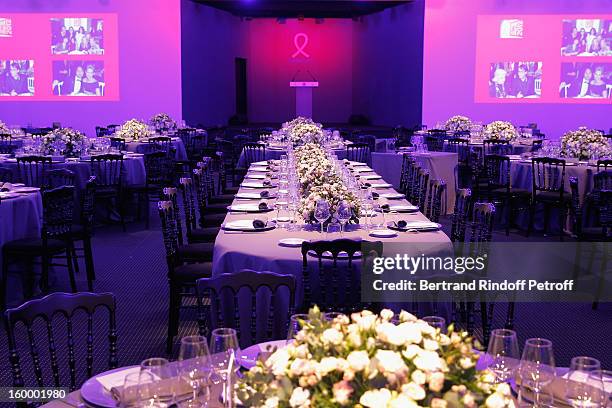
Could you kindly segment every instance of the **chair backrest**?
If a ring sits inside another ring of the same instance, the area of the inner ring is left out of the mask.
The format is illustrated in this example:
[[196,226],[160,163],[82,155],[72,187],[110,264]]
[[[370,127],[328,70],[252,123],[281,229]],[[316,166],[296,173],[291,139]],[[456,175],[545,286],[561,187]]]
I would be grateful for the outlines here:
[[402,160],[402,165],[400,177],[400,182],[399,187],[400,191],[408,196],[409,190],[409,186],[412,182],[411,175],[412,177],[411,166],[415,161],[414,157],[404,152]]
[[11,144],[12,142],[12,137],[10,133],[0,133],[0,144]]
[[606,170],[598,171],[593,177],[593,191],[612,190],[612,167],[610,170]]
[[169,269],[169,275],[173,274],[173,268],[176,263],[177,252],[179,247],[178,236],[179,227],[177,224],[177,220],[176,215],[179,208],[175,208],[174,204],[171,200],[158,201],[158,211],[160,216],[162,233]]
[[606,190],[600,192],[598,203],[599,217],[599,223],[602,228],[602,234],[604,238],[608,241],[612,240],[612,190]]
[[176,225],[177,231],[176,230],[177,238],[177,243],[182,246],[184,242],[183,238],[182,221],[180,214],[180,210],[178,200],[177,188],[173,187],[163,187],[161,193],[161,199],[165,201],[170,201],[173,207],[173,211],[172,216],[174,217],[174,221]]
[[263,161],[266,157],[265,153],[266,149],[264,144],[256,143],[249,142],[244,144],[243,151],[243,157],[245,161],[245,167],[247,168],[254,162]]
[[109,137],[110,143],[111,148],[115,148],[120,151],[125,151],[126,149],[126,143],[124,138],[120,137]]
[[42,233],[43,239],[52,238],[61,238],[67,236],[71,231],[73,222],[75,186],[63,186],[57,188],[43,191],[42,195],[43,209],[43,224]]
[[371,159],[371,153],[370,146],[365,143],[355,143],[347,145],[346,150],[347,159],[353,161],[364,163],[370,163]]
[[451,237],[451,241],[456,242],[465,242],[466,228],[472,212],[472,195],[471,190],[466,188],[467,189],[458,189],[456,192],[456,196],[453,214],[452,216]]
[[80,213],[81,225],[89,231],[93,228],[95,209],[95,194],[97,185],[95,176],[91,176],[87,182],[84,190],[81,194],[81,209]]
[[[380,257],[384,248],[382,242],[359,241],[347,239],[338,239],[330,241],[323,241],[303,242],[301,249],[303,264],[302,272],[303,304],[306,308],[316,302],[323,310],[348,311],[357,306],[355,299],[361,299],[360,275],[353,272],[353,261],[360,258],[358,252],[361,252],[361,262],[367,261],[373,251]],[[318,283],[312,278],[307,260],[311,256],[317,260],[318,268]],[[325,257],[331,261],[331,265],[324,261]],[[318,294],[318,299],[313,299],[313,293]],[[341,251],[346,255],[340,255]],[[326,269],[326,265],[332,267]]]
[[580,237],[582,232],[582,208],[580,199],[579,184],[577,177],[569,177],[569,181],[571,197],[570,208],[570,213],[572,224],[572,231],[576,236]]
[[148,140],[147,152],[163,152],[167,154],[171,151],[172,145],[172,139],[167,136],[158,136],[154,137],[150,137]]
[[484,160],[484,171],[486,178],[489,191],[496,189],[504,188],[509,191],[511,184],[510,171],[511,169],[510,164],[510,160],[508,156],[493,154],[486,154]]
[[21,156],[17,158],[17,164],[18,172],[21,182],[29,186],[41,187],[44,186],[44,175],[47,170],[51,168],[52,164],[51,157],[39,156]]
[[69,169],[63,168],[58,168],[56,169],[47,170],[44,175],[44,187],[48,189],[52,189],[57,187],[66,186],[74,186],[75,177],[75,173]]
[[119,154],[104,154],[102,155],[92,156],[90,160],[91,171],[92,175],[96,176],[96,180],[99,187],[113,187],[119,189],[121,186],[123,171],[123,155]]
[[40,299],[31,300],[16,308],[7,310],[4,315],[8,335],[9,357],[13,378],[13,385],[19,387],[26,386],[19,356],[20,341],[18,341],[18,323],[25,325],[30,355],[32,360],[36,384],[39,387],[52,385],[42,375],[49,371],[42,366],[41,350],[38,345],[36,333],[37,321],[41,320],[45,324],[51,373],[53,378],[52,386],[58,387],[64,385],[61,381],[60,364],[64,359],[58,358],[57,351],[58,340],[54,331],[54,322],[57,322],[57,316],[61,316],[66,320],[68,357],[67,357],[70,380],[69,388],[73,390],[77,388],[77,360],[75,352],[75,346],[77,341],[73,324],[78,311],[86,312],[87,327],[84,338],[86,354],[85,360],[86,378],[90,378],[93,374],[94,346],[94,314],[99,307],[108,310],[108,332],[109,350],[108,367],[112,369],[118,367],[117,350],[117,338],[115,314],[116,303],[114,295],[110,293],[90,293],[86,292],[70,294],[57,292]]
[[14,173],[12,169],[8,167],[0,167],[0,182],[11,182],[11,183],[15,181],[15,177]]
[[420,168],[417,177],[417,185],[414,205],[418,205],[421,212],[425,212],[425,206],[427,195],[429,183],[429,179],[430,175],[428,169]]
[[531,152],[535,152],[541,149],[543,145],[543,139],[533,139],[532,141],[532,145]]
[[475,257],[485,255],[488,250],[488,245],[492,239],[492,232],[496,209],[492,203],[480,203],[476,202],[473,207],[473,212],[472,219],[469,226],[469,232],[470,254]]
[[470,156],[471,150],[468,139],[456,138],[448,139],[447,144],[444,150],[448,152],[453,152],[458,154],[458,162],[461,163],[468,164],[470,160]]
[[366,144],[370,147],[370,151],[372,152],[376,150],[376,136],[371,134],[365,134],[363,135],[359,135],[358,139],[360,143]]
[[[251,270],[243,270],[236,273],[222,274],[214,278],[202,278],[197,280],[196,284],[198,299],[200,333],[205,336],[209,336],[209,331],[219,327],[229,327],[236,328],[241,347],[246,347],[252,344],[279,338],[286,338],[286,324],[293,313],[295,302],[296,278],[292,275],[283,275],[271,272],[258,272]],[[203,299],[210,299],[210,306],[204,306]],[[284,301],[288,301],[288,307],[284,308],[279,307]],[[230,299],[234,308],[225,308]],[[240,307],[241,302],[248,304],[248,308]],[[284,287],[288,292],[288,298],[282,291]]]
[[612,170],[612,159],[599,159],[597,162],[597,172],[604,170],[604,171],[609,169]]
[[535,194],[542,191],[551,192],[558,192],[562,199],[564,192],[565,164],[566,164],[565,160],[545,157],[532,159],[532,192]]
[[444,149],[444,140],[445,142],[444,136],[433,135],[429,135],[425,136],[425,143],[429,151],[443,151]]
[[504,155],[512,153],[512,148],[510,142],[506,140],[488,139],[483,141],[484,153],[486,155],[491,154],[500,155]]
[[418,205],[419,179],[419,175],[421,168],[420,164],[414,160],[409,167],[409,173],[407,179],[407,200],[416,205]]
[[174,179],[173,174],[174,167],[172,162],[167,153],[160,151],[155,152],[145,153],[144,158],[144,162],[146,173],[146,184],[150,187],[159,187],[160,189],[164,186],[171,184]]
[[181,190],[182,195],[183,207],[183,211],[185,220],[186,232],[188,240],[189,241],[192,232],[196,227],[197,223],[197,219],[196,208],[194,200],[194,189],[197,187],[194,184],[193,179],[188,177],[184,177],[179,179],[179,186]]
[[112,133],[113,132],[108,129],[109,128],[98,126],[95,127],[96,137],[102,137],[111,135]]
[[429,193],[427,200],[427,205],[425,209],[425,215],[430,221],[434,222],[438,222],[441,214],[442,197],[446,191],[446,184],[444,180],[430,180]]

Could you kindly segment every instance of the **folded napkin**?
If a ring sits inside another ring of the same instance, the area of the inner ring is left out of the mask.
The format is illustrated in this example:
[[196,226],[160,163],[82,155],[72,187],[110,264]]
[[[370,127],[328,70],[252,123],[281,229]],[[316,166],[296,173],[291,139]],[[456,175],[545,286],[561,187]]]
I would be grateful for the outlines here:
[[268,208],[268,207],[267,203],[263,202],[260,202],[258,205],[259,210],[267,210]]
[[[555,379],[549,384],[543,387],[541,392],[548,395],[552,395],[554,407],[569,407],[573,406],[565,399],[565,394],[569,380],[562,377],[555,377]],[[533,401],[535,397],[532,390],[530,388],[521,386],[521,380],[519,376],[516,377],[516,385],[520,388],[522,396],[529,401]]]
[[260,197],[263,198],[268,198],[270,195],[269,191],[265,190],[265,191],[260,192]]
[[372,192],[372,196],[375,200],[376,199],[380,197],[380,194],[376,192]]
[[403,220],[398,220],[400,221],[396,221],[395,224],[398,228],[406,228],[407,224],[407,221]]
[[366,182],[362,184],[364,185],[363,186],[367,188],[367,187],[371,187],[372,185],[371,183],[367,182]]
[[388,212],[386,211],[390,211],[390,207],[389,204],[385,203],[385,204],[380,205],[380,207],[383,211]]
[[261,229],[266,227],[266,223],[262,220],[257,219],[253,220],[253,227],[257,229]]
[[264,186],[268,186],[271,185],[271,180],[268,178],[267,178],[263,180],[262,183]]
[[[138,398],[143,399],[149,399],[155,395],[159,396],[162,400],[171,400],[174,394],[177,400],[182,400],[181,396],[185,397],[191,394],[193,390],[189,383],[180,377],[174,377],[157,381],[155,382],[155,387],[149,387],[148,384],[144,385],[142,389],[134,390],[134,392],[129,392],[125,397],[123,394],[123,385],[111,388],[111,396],[123,406],[128,406],[138,401]],[[133,386],[137,388],[141,386]]]
[[13,187],[13,185],[11,183],[7,182],[5,183],[3,183],[1,189],[0,187],[0,191],[5,192],[6,192],[10,191]]

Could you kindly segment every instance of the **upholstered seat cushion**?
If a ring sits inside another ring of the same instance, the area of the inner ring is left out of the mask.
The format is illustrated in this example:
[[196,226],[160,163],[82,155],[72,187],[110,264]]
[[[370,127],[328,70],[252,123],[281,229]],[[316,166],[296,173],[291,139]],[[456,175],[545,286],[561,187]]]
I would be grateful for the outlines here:
[[185,261],[190,261],[201,262],[212,261],[214,243],[194,243],[181,246],[178,250],[178,253],[181,259]]
[[202,262],[204,263],[189,264],[178,266],[174,268],[174,276],[179,280],[185,282],[195,282],[196,279],[211,277],[212,275],[212,262]]
[[[35,238],[31,239],[24,239],[9,241],[3,245],[3,253],[8,254],[19,254],[36,256],[40,256],[43,252],[43,241],[39,238]],[[59,240],[51,239],[47,241],[47,248],[49,253],[54,254],[58,254],[64,252],[66,249],[66,242]]]

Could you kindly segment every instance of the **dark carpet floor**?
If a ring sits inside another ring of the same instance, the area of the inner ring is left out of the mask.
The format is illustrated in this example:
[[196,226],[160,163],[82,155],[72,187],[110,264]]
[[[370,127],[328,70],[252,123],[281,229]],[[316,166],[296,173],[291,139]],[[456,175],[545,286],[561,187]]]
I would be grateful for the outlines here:
[[[119,226],[103,227],[97,230],[94,240],[94,250],[96,274],[95,290],[99,292],[112,291],[117,297],[118,344],[120,365],[131,365],[153,356],[164,356],[167,325],[168,291],[165,256],[158,224],[152,213],[153,222],[150,230],[143,230],[141,223],[128,225],[128,233],[122,233]],[[610,340],[610,333],[612,326],[612,304],[601,304],[598,310],[592,310],[590,304],[559,303],[555,304],[516,304],[516,328],[521,346],[528,337],[544,337],[553,341],[558,366],[567,366],[574,355],[587,355],[600,359],[606,368],[612,369],[612,348]],[[96,325],[95,349],[96,353],[96,371],[104,370],[107,358],[105,325]],[[11,373],[9,368],[6,335],[3,330],[0,340],[0,387],[11,384]],[[10,275],[10,301],[16,305],[22,300],[21,281],[17,272]],[[180,336],[196,333],[195,313],[189,311],[182,316]],[[58,268],[54,274],[53,291],[69,291],[69,286],[66,271]],[[499,327],[503,321],[503,311],[498,310],[493,327]],[[86,290],[84,270],[78,276],[79,289]],[[526,240],[523,236],[514,231],[509,239],[516,240]],[[502,232],[496,232],[495,240],[509,240]],[[77,352],[77,361],[82,363],[83,349]],[[41,354],[46,355],[46,346],[40,344]],[[539,236],[530,239],[546,240],[555,239]],[[86,333],[83,326],[77,330],[77,335]],[[25,353],[21,360],[30,360]],[[448,219],[443,224],[448,229]],[[38,334],[44,339],[44,331]],[[65,364],[65,358],[59,364]]]

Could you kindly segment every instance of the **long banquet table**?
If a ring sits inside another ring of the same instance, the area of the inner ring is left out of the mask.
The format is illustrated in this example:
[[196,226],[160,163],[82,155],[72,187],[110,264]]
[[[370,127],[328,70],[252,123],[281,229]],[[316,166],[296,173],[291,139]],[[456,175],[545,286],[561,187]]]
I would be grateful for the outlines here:
[[396,188],[399,188],[400,178],[403,158],[403,154],[409,154],[414,157],[422,166],[430,171],[430,178],[444,180],[447,187],[445,204],[446,210],[446,214],[452,214],[455,200],[455,179],[454,170],[458,162],[458,154],[450,152],[404,153],[386,152],[388,153],[372,153],[372,167],[375,171]]
[[[271,231],[253,232],[220,231],[215,240],[213,260],[213,276],[228,273],[237,272],[243,269],[251,269],[259,271],[269,271],[285,274],[295,275],[298,285],[297,298],[299,304],[301,297],[302,258],[300,247],[284,247],[279,245],[279,240],[285,238],[300,238],[311,241],[337,239],[341,238],[340,234],[321,234],[317,227],[298,224],[295,231],[277,228]],[[372,238],[362,224],[366,221],[362,218],[359,226],[354,226],[341,237],[358,240],[379,241],[397,244],[392,247],[396,254],[399,243],[406,254],[422,254],[426,255],[447,254],[452,250],[450,239],[442,230],[425,232],[399,232],[395,238]],[[261,213],[246,213],[228,212],[223,223],[239,220],[271,219],[275,217],[275,212]],[[391,213],[385,214],[386,221],[408,220],[413,221],[428,221],[421,212],[411,214],[401,213]],[[388,203],[392,205],[409,203],[406,199],[390,200],[380,197],[379,204]],[[397,192],[392,188],[375,189],[380,194]],[[240,187],[239,192],[259,192],[263,190]],[[232,204],[255,202],[235,199]],[[388,251],[383,248],[383,256],[389,256]],[[270,207],[275,200],[267,200]],[[375,180],[382,183],[384,180]]]
[[[280,160],[282,155],[286,155],[287,153],[286,149],[274,147],[266,146],[265,153],[265,157],[261,160]],[[346,158],[346,148],[342,147],[343,148],[336,148],[332,149],[338,158],[342,159]],[[240,155],[237,162],[237,166],[244,168],[246,164],[245,154],[243,149]]]

